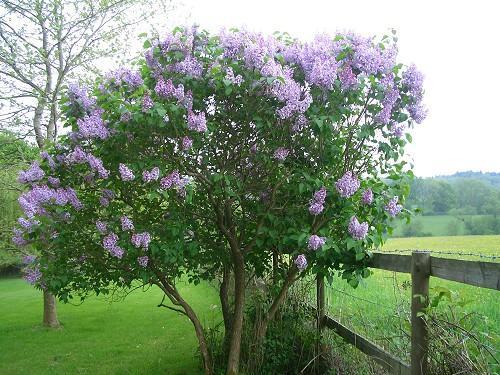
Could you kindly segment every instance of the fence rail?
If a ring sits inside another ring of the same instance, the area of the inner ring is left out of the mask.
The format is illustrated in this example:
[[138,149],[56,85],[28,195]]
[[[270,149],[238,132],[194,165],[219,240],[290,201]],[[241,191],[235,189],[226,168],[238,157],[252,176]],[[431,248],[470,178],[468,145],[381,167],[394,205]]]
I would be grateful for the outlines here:
[[422,314],[429,302],[429,280],[431,276],[479,287],[500,290],[500,263],[461,260],[432,257],[429,251],[413,251],[411,255],[404,255],[375,252],[370,263],[370,267],[394,272],[411,273],[412,279],[411,327],[411,366],[394,356],[362,336],[352,331],[334,319],[326,315],[324,308],[325,304],[324,278],[318,276],[317,285],[317,307],[315,311],[319,329],[327,328],[332,329],[346,341],[374,359],[392,374],[407,375],[428,375],[428,333]]

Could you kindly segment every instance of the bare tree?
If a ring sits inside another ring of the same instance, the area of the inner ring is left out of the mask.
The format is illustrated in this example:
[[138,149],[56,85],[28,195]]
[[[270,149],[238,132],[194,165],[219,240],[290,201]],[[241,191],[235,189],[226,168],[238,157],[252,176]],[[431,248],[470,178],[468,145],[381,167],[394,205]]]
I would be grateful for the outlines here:
[[[124,45],[130,45],[129,35],[135,39],[141,27],[155,25],[149,20],[154,19],[166,25],[166,16],[173,8],[171,0],[0,0],[0,129],[5,128],[15,129],[20,136],[34,137],[39,148],[43,149],[48,142],[56,141],[60,114],[58,102],[65,84],[72,78],[90,76],[95,72],[96,62],[112,58],[118,50],[125,50]],[[44,324],[51,326],[59,326],[53,295],[44,293]]]

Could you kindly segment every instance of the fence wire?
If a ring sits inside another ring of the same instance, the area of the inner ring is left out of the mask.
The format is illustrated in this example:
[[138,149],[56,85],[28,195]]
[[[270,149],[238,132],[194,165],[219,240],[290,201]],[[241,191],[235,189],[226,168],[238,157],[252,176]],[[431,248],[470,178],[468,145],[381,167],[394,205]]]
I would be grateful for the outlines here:
[[476,252],[464,252],[449,250],[433,250],[420,248],[418,249],[413,249],[391,250],[377,250],[378,252],[387,253],[410,253],[416,251],[427,251],[432,254],[443,255],[449,255],[467,257],[477,257],[483,259],[492,260],[497,261],[495,260],[500,260],[500,255],[494,255],[484,254]]

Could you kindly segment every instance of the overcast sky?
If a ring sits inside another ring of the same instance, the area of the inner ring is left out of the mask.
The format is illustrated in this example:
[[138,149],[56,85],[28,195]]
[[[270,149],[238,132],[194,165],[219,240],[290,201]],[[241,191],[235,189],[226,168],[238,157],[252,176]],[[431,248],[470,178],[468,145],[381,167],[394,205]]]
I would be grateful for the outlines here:
[[415,164],[415,173],[420,176],[447,174],[467,170],[500,172],[500,96],[499,92],[500,84],[500,2],[495,0],[455,1],[421,1],[357,0],[328,1],[216,0],[206,1],[184,0],[186,9],[191,12],[190,21],[212,31],[217,31],[222,27],[246,27],[251,30],[264,32],[285,31],[301,39],[309,39],[317,33],[350,30],[360,33],[381,36],[391,28],[397,29],[399,39],[400,61],[404,63],[415,63],[425,75],[425,101],[430,114],[423,124],[417,125],[413,132],[414,143],[409,150]]

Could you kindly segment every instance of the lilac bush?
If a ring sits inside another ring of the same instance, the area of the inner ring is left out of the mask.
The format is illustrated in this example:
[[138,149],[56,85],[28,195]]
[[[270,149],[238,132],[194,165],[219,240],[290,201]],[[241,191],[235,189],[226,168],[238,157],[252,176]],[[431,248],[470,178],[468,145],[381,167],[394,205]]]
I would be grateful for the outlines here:
[[[269,298],[279,304],[287,289],[298,278],[314,272],[330,277],[338,273],[353,286],[369,274],[370,250],[381,245],[390,233],[396,216],[409,217],[403,206],[412,172],[404,157],[410,129],[425,118],[421,73],[414,66],[406,67],[397,61],[396,40],[388,36],[379,40],[350,33],[320,35],[306,44],[283,34],[268,35],[234,30],[212,35],[194,28],[178,28],[164,38],[146,41],[144,59],[138,62],[139,70],[119,69],[97,81],[94,89],[72,85],[62,103],[65,123],[71,131],[18,178],[28,187],[19,200],[26,216],[13,233],[16,244],[48,249],[36,260],[30,277],[64,300],[90,293],[108,293],[111,287],[131,287],[133,282],[158,285],[178,310],[186,314],[195,328],[207,374],[211,368],[203,327],[195,312],[175,286],[180,276],[193,283],[231,277],[234,281],[234,304],[224,316],[228,346],[228,373],[237,373],[247,277],[264,277],[271,273],[272,256],[278,254],[279,276]],[[227,290],[221,289],[221,306],[227,301]],[[266,314],[266,320],[274,319],[275,309]]]

